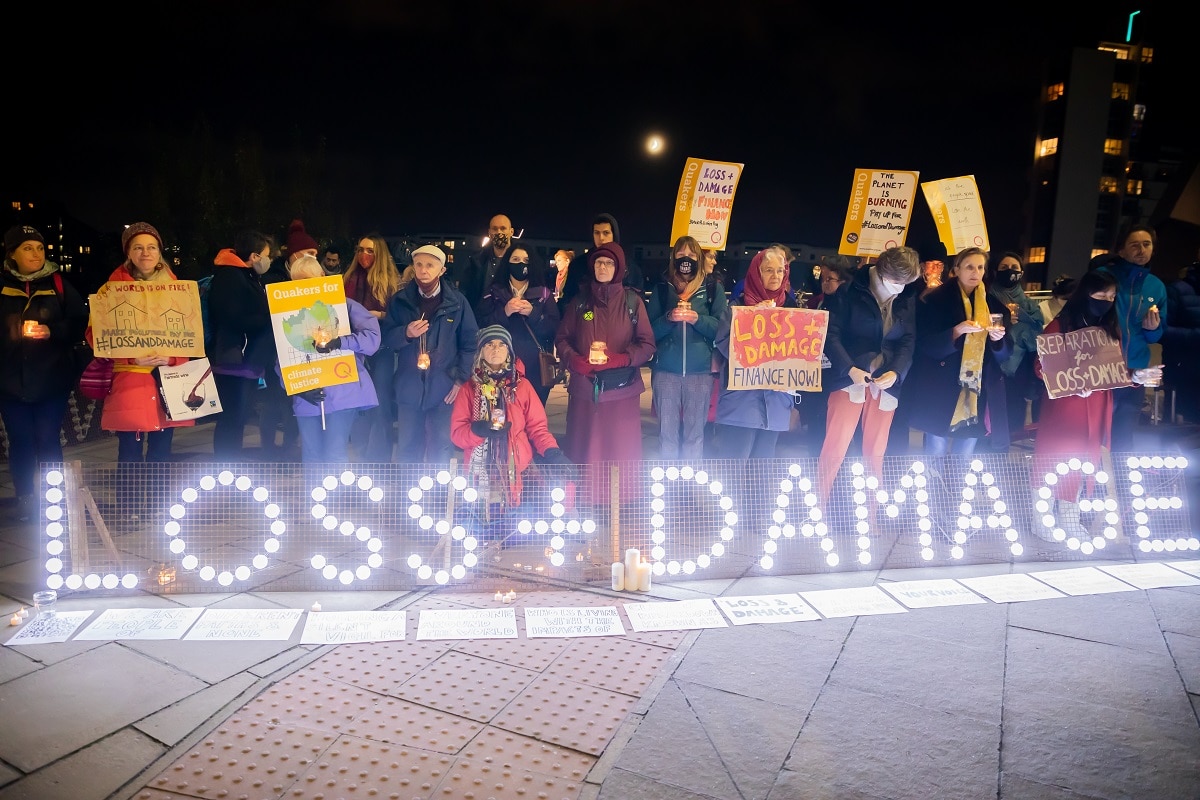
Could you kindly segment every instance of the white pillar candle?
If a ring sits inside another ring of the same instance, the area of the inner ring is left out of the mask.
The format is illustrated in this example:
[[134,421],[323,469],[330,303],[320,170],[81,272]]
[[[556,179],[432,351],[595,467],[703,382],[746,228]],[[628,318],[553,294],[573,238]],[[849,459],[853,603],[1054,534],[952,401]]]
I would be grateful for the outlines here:
[[613,591],[624,591],[624,577],[625,573],[623,563],[618,561],[613,563],[611,567],[611,587]]
[[651,565],[647,562],[643,562],[638,564],[638,576],[637,591],[648,592],[651,588]]
[[625,551],[624,570],[626,589],[630,591],[636,591],[637,586],[638,566],[640,562],[640,552],[636,549],[630,548]]

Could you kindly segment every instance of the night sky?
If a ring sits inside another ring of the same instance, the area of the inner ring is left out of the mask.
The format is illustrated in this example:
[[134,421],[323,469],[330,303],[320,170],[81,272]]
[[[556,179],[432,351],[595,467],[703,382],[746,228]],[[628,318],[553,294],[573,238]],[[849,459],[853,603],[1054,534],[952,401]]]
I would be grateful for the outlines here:
[[[673,198],[686,156],[745,163],[731,219],[731,241],[784,241],[836,247],[855,167],[920,171],[922,181],[974,173],[979,184],[994,249],[1016,246],[1045,56],[1102,39],[1124,41],[1128,12],[1141,8],[1134,35],[1156,45],[1156,72],[1189,92],[1173,108],[1153,106],[1149,120],[1183,144],[1197,138],[1183,124],[1196,85],[1195,48],[1166,4],[1090,3],[1086,18],[1066,3],[946,4],[939,13],[915,4],[764,2],[536,2],[515,4],[347,0],[330,4],[205,2],[146,6],[95,5],[79,12],[21,6],[6,23],[6,129],[6,185],[63,202],[68,213],[104,230],[141,218],[146,201],[134,192],[150,167],[145,151],[208,124],[219,147],[251,132],[284,164],[296,145],[325,150],[327,196],[352,222],[352,233],[483,232],[492,213],[506,212],[529,237],[587,239],[595,212],[613,212],[627,242],[668,242]],[[908,244],[920,247],[936,238],[923,200],[918,200]],[[667,152],[651,159],[641,145],[651,131],[667,138]],[[287,220],[267,220],[259,226],[274,230]]]

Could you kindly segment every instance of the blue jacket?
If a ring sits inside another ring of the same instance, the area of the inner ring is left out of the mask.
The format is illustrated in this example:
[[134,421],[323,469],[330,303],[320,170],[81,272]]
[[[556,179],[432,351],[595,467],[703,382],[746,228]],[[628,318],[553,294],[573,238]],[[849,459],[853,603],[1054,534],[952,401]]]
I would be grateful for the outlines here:
[[442,302],[435,312],[426,335],[426,348],[430,358],[430,369],[422,370],[417,367],[419,340],[408,338],[406,332],[408,324],[419,318],[420,300],[417,281],[413,281],[394,295],[389,303],[383,329],[383,344],[397,352],[397,368],[394,381],[396,404],[430,410],[441,406],[453,387],[470,380],[477,347],[476,342],[478,327],[475,316],[464,295],[452,286],[444,275],[441,281]]
[[[735,296],[722,315],[715,346],[724,358],[719,378],[719,391],[715,422],[723,425],[773,431],[787,431],[790,427],[791,411],[794,405],[793,395],[787,392],[761,389],[743,390],[727,390],[729,342],[733,306],[746,305],[741,294]],[[789,294],[783,307],[797,307],[793,296]]]
[[[1151,273],[1150,268],[1132,264],[1122,258],[1113,263],[1099,268],[1113,274],[1118,280],[1116,299],[1116,308],[1121,329],[1121,342],[1130,371],[1149,367],[1150,359],[1149,345],[1160,341],[1168,325],[1167,291],[1163,282]],[[1160,326],[1152,331],[1143,329],[1140,323],[1152,305],[1157,305],[1160,317]]]
[[[324,413],[354,409],[372,408],[378,405],[377,395],[365,363],[365,357],[375,354],[380,345],[380,322],[360,304],[348,298],[346,302],[348,311],[351,333],[340,337],[341,350],[353,352],[356,357],[358,378],[356,382],[325,387]],[[321,406],[307,401],[298,394],[292,397],[294,415],[298,417],[316,416],[321,414]]]
[[700,316],[695,323],[682,323],[669,320],[666,315],[678,305],[679,296],[674,284],[669,281],[661,281],[653,288],[647,310],[656,342],[656,353],[653,363],[653,370],[677,374],[710,374],[712,367],[712,352],[720,321],[728,305],[724,290],[719,283],[703,283],[690,299],[691,307]]

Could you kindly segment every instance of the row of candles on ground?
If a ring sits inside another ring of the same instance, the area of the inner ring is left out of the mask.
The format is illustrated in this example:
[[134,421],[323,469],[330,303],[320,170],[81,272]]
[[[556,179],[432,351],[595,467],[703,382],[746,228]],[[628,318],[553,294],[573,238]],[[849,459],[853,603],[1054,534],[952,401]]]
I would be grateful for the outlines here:
[[641,559],[640,550],[632,548],[626,550],[624,561],[613,562],[611,569],[611,588],[615,591],[639,591],[648,592],[651,588],[651,564]]
[[507,604],[514,602],[516,595],[516,591],[511,589],[506,593],[504,593],[497,591],[494,596],[494,600]]
[[24,607],[21,607],[19,611],[15,612],[10,618],[10,626],[19,626],[28,618],[29,614],[28,610]]

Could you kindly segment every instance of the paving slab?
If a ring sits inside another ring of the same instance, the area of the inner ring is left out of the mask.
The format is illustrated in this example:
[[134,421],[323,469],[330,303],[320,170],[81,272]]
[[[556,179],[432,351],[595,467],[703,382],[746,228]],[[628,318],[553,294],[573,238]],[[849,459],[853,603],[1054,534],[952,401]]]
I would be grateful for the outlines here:
[[1165,647],[1152,607],[1144,592],[1137,591],[1059,598],[1054,600],[1052,614],[1032,603],[1011,603],[1009,622],[1015,627],[1041,631],[1155,653],[1165,653]]
[[27,777],[23,780],[0,789],[0,800],[105,800],[139,775],[145,767],[163,754],[166,749],[162,744],[127,727],[74,753]]
[[6,724],[0,732],[0,759],[26,772],[30,772],[178,701],[205,687],[204,683],[115,643],[103,643],[95,650],[0,685],[0,708],[4,709]]
[[228,704],[257,682],[254,675],[247,673],[239,673],[215,685],[202,689],[170,706],[134,723],[135,728],[150,737],[169,746],[174,746],[225,709]]
[[1146,592],[1162,630],[1189,635],[1200,638],[1200,592],[1196,591],[1196,587],[1174,587],[1149,590]]

